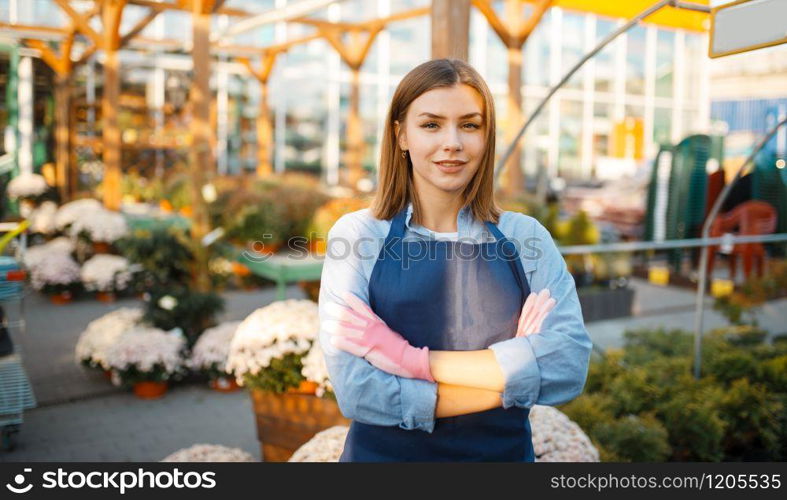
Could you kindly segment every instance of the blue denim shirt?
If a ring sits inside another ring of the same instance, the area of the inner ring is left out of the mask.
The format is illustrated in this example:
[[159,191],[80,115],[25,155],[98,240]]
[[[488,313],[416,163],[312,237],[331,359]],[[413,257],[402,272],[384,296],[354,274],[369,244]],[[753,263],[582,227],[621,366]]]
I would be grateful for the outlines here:
[[[397,425],[403,429],[433,432],[438,384],[423,380],[400,377],[380,370],[361,358],[340,350],[330,343],[330,334],[323,325],[330,316],[326,305],[331,302],[346,306],[341,297],[347,291],[354,293],[368,303],[369,279],[392,222],[374,218],[368,208],[341,216],[329,232],[319,298],[320,331],[319,338],[339,407],[345,417],[367,424],[386,426]],[[584,324],[573,278],[548,231],[534,218],[515,212],[502,212],[498,227],[517,247],[532,292],[548,288],[556,304],[543,323],[539,334],[510,339],[490,345],[505,377],[502,406],[529,408],[536,404],[555,406],[569,401],[580,395],[585,383],[592,344]],[[467,206],[459,212],[457,222],[458,240],[477,243],[493,240],[483,223],[474,218]],[[412,208],[410,203],[407,211],[405,240],[434,238],[433,231],[411,222]]]

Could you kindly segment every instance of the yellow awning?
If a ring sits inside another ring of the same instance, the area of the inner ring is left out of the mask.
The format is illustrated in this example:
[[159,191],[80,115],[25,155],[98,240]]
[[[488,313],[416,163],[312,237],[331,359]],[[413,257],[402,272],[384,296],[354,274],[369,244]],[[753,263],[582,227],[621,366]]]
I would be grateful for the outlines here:
[[[631,19],[649,7],[655,4],[657,0],[555,0],[552,5],[569,10],[591,13],[606,17]],[[645,19],[644,22],[661,26],[695,31],[699,32],[708,31],[710,27],[709,14],[695,11],[670,7],[665,7],[654,14]],[[710,0],[688,0],[693,3],[708,6]]]

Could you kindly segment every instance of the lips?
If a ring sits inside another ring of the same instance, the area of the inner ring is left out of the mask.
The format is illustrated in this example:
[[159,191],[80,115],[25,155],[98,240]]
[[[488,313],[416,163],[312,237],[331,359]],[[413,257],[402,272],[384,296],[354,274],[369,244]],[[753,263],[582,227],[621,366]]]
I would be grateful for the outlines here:
[[446,161],[434,162],[437,167],[444,173],[455,173],[460,171],[464,166],[467,162],[459,161],[455,161]]

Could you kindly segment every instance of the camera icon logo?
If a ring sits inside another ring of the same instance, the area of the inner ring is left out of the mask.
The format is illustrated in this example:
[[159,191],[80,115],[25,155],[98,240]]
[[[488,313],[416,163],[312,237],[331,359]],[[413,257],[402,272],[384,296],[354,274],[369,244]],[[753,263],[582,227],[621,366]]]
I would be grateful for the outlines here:
[[[17,486],[7,483],[6,486],[11,492],[16,493],[25,493],[29,491],[33,488],[33,484],[29,484],[26,486],[22,486],[26,480],[24,474],[17,474],[14,478],[14,482]],[[23,471],[24,473],[32,472],[32,468],[24,468]]]

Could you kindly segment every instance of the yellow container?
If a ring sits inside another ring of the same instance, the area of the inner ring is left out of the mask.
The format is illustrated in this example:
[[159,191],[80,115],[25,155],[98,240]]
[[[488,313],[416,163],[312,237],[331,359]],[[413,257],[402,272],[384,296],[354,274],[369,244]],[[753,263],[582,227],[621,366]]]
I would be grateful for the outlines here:
[[712,280],[711,287],[711,295],[716,298],[718,298],[730,295],[734,289],[734,284],[732,280],[716,278]]
[[665,267],[653,267],[649,269],[648,278],[651,283],[662,286],[665,286],[669,284],[669,268]]

